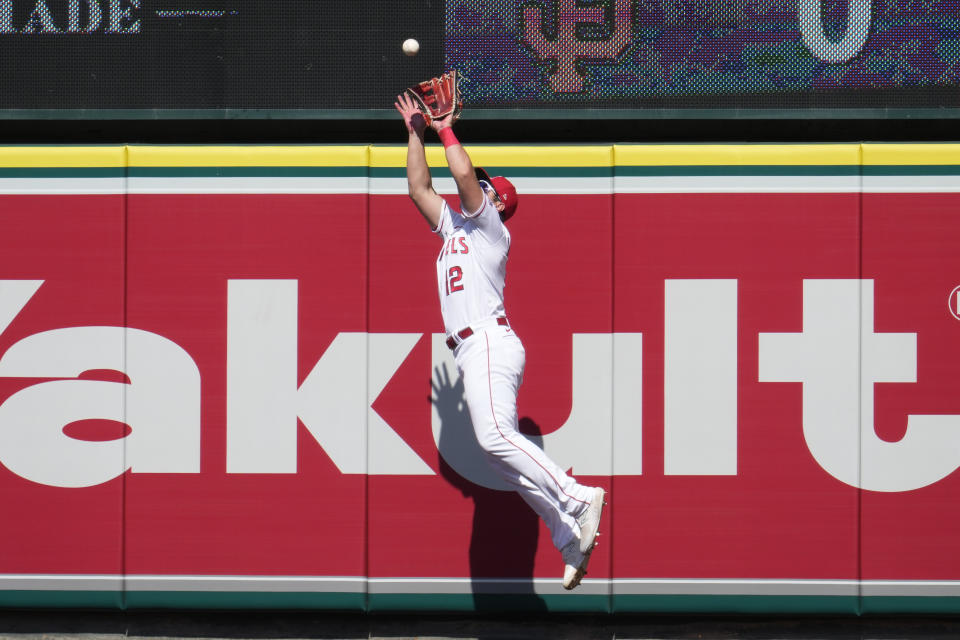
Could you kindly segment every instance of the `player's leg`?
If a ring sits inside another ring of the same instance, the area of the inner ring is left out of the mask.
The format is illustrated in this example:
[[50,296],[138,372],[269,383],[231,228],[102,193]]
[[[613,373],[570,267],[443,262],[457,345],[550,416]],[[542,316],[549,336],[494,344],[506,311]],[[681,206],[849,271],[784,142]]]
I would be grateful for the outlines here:
[[465,385],[465,396],[478,442],[486,453],[490,463],[519,493],[548,526],[554,545],[560,550],[580,534],[577,517],[585,512],[594,496],[594,489],[579,484],[537,447],[517,430],[516,397],[522,377],[525,357],[520,341],[514,335],[491,331],[476,336],[458,359]]

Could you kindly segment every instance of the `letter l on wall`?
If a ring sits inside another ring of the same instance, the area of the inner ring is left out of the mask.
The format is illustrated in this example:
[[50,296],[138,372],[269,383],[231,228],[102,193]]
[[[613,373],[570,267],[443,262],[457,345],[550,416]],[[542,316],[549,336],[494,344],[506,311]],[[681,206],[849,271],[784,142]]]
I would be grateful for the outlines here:
[[664,471],[666,475],[737,475],[737,338],[738,322],[737,279],[678,279],[665,281],[664,426]]

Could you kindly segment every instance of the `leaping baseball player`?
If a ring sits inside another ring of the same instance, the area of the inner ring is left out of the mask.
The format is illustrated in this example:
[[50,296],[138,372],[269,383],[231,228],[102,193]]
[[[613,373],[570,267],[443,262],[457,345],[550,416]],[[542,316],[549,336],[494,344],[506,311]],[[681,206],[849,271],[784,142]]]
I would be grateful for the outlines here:
[[[504,224],[517,209],[517,191],[505,177],[491,177],[482,168],[476,168],[451,128],[460,113],[452,112],[441,118],[426,118],[410,95],[405,93],[398,96],[394,106],[402,116],[408,132],[406,169],[410,198],[443,243],[436,263],[440,305],[449,347],[453,350],[456,364],[464,385],[464,392],[476,438],[491,465],[547,524],[555,547],[560,550],[565,566],[561,585],[568,590],[580,585],[595,545],[604,504],[604,489],[579,484],[518,430],[517,395],[525,367],[525,349],[507,320],[503,292],[511,235]],[[425,154],[424,134],[428,126],[436,132],[445,148],[445,156],[459,193],[460,211],[455,210],[434,190]]]

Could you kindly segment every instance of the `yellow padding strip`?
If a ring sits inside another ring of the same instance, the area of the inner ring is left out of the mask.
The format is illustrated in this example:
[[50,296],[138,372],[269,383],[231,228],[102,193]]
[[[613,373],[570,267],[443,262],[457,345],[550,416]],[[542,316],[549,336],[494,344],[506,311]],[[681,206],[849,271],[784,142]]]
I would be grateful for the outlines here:
[[915,165],[960,165],[960,144],[863,144],[863,165],[898,165],[902,166]]
[[736,166],[751,165],[755,166],[774,165],[860,165],[860,144],[774,145],[706,145],[614,145],[615,166]]
[[[612,146],[506,146],[471,145],[467,142],[464,146],[475,166],[520,167],[610,167],[613,161]],[[370,167],[389,168],[406,167],[407,146],[383,146],[375,145],[371,147]],[[444,148],[438,143],[433,143],[428,140],[426,151],[427,161],[430,166],[446,166]]]
[[267,146],[240,145],[232,146],[129,146],[129,161],[131,167],[265,167],[292,166],[299,167],[344,167],[367,166],[369,145],[335,146]]
[[[915,165],[960,165],[960,144],[692,145],[530,146],[491,146],[466,144],[476,166],[526,167],[683,166],[753,166],[858,165],[910,166]],[[276,146],[238,145],[234,146],[32,146],[0,147],[0,168],[107,168],[129,166],[142,167],[231,167],[244,166],[405,167],[406,147],[402,145]],[[428,142],[427,157],[430,166],[446,166],[443,146]]]
[[7,168],[120,168],[126,165],[124,146],[39,146],[37,147],[0,147],[0,167]]

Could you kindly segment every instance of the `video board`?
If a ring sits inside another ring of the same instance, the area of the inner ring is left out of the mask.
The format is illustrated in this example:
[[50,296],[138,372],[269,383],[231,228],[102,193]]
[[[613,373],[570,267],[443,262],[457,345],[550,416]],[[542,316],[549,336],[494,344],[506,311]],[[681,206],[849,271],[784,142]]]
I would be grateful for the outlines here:
[[464,85],[468,101],[491,106],[590,106],[696,108],[814,108],[844,109],[951,108],[960,105],[960,4],[952,0],[484,0],[447,0],[446,28],[446,64],[462,69],[470,81]]
[[[468,107],[511,109],[512,117],[557,109],[696,110],[800,109],[829,115],[853,110],[956,109],[960,102],[960,3],[955,0],[398,0],[270,0],[0,0],[0,113],[52,110],[84,114],[121,110],[139,117],[172,117],[192,111],[227,117],[239,110],[280,118],[337,112],[346,117],[389,117],[394,96],[404,88],[455,67],[464,74],[463,92]],[[400,44],[409,37],[420,41],[420,53],[405,57]]]

